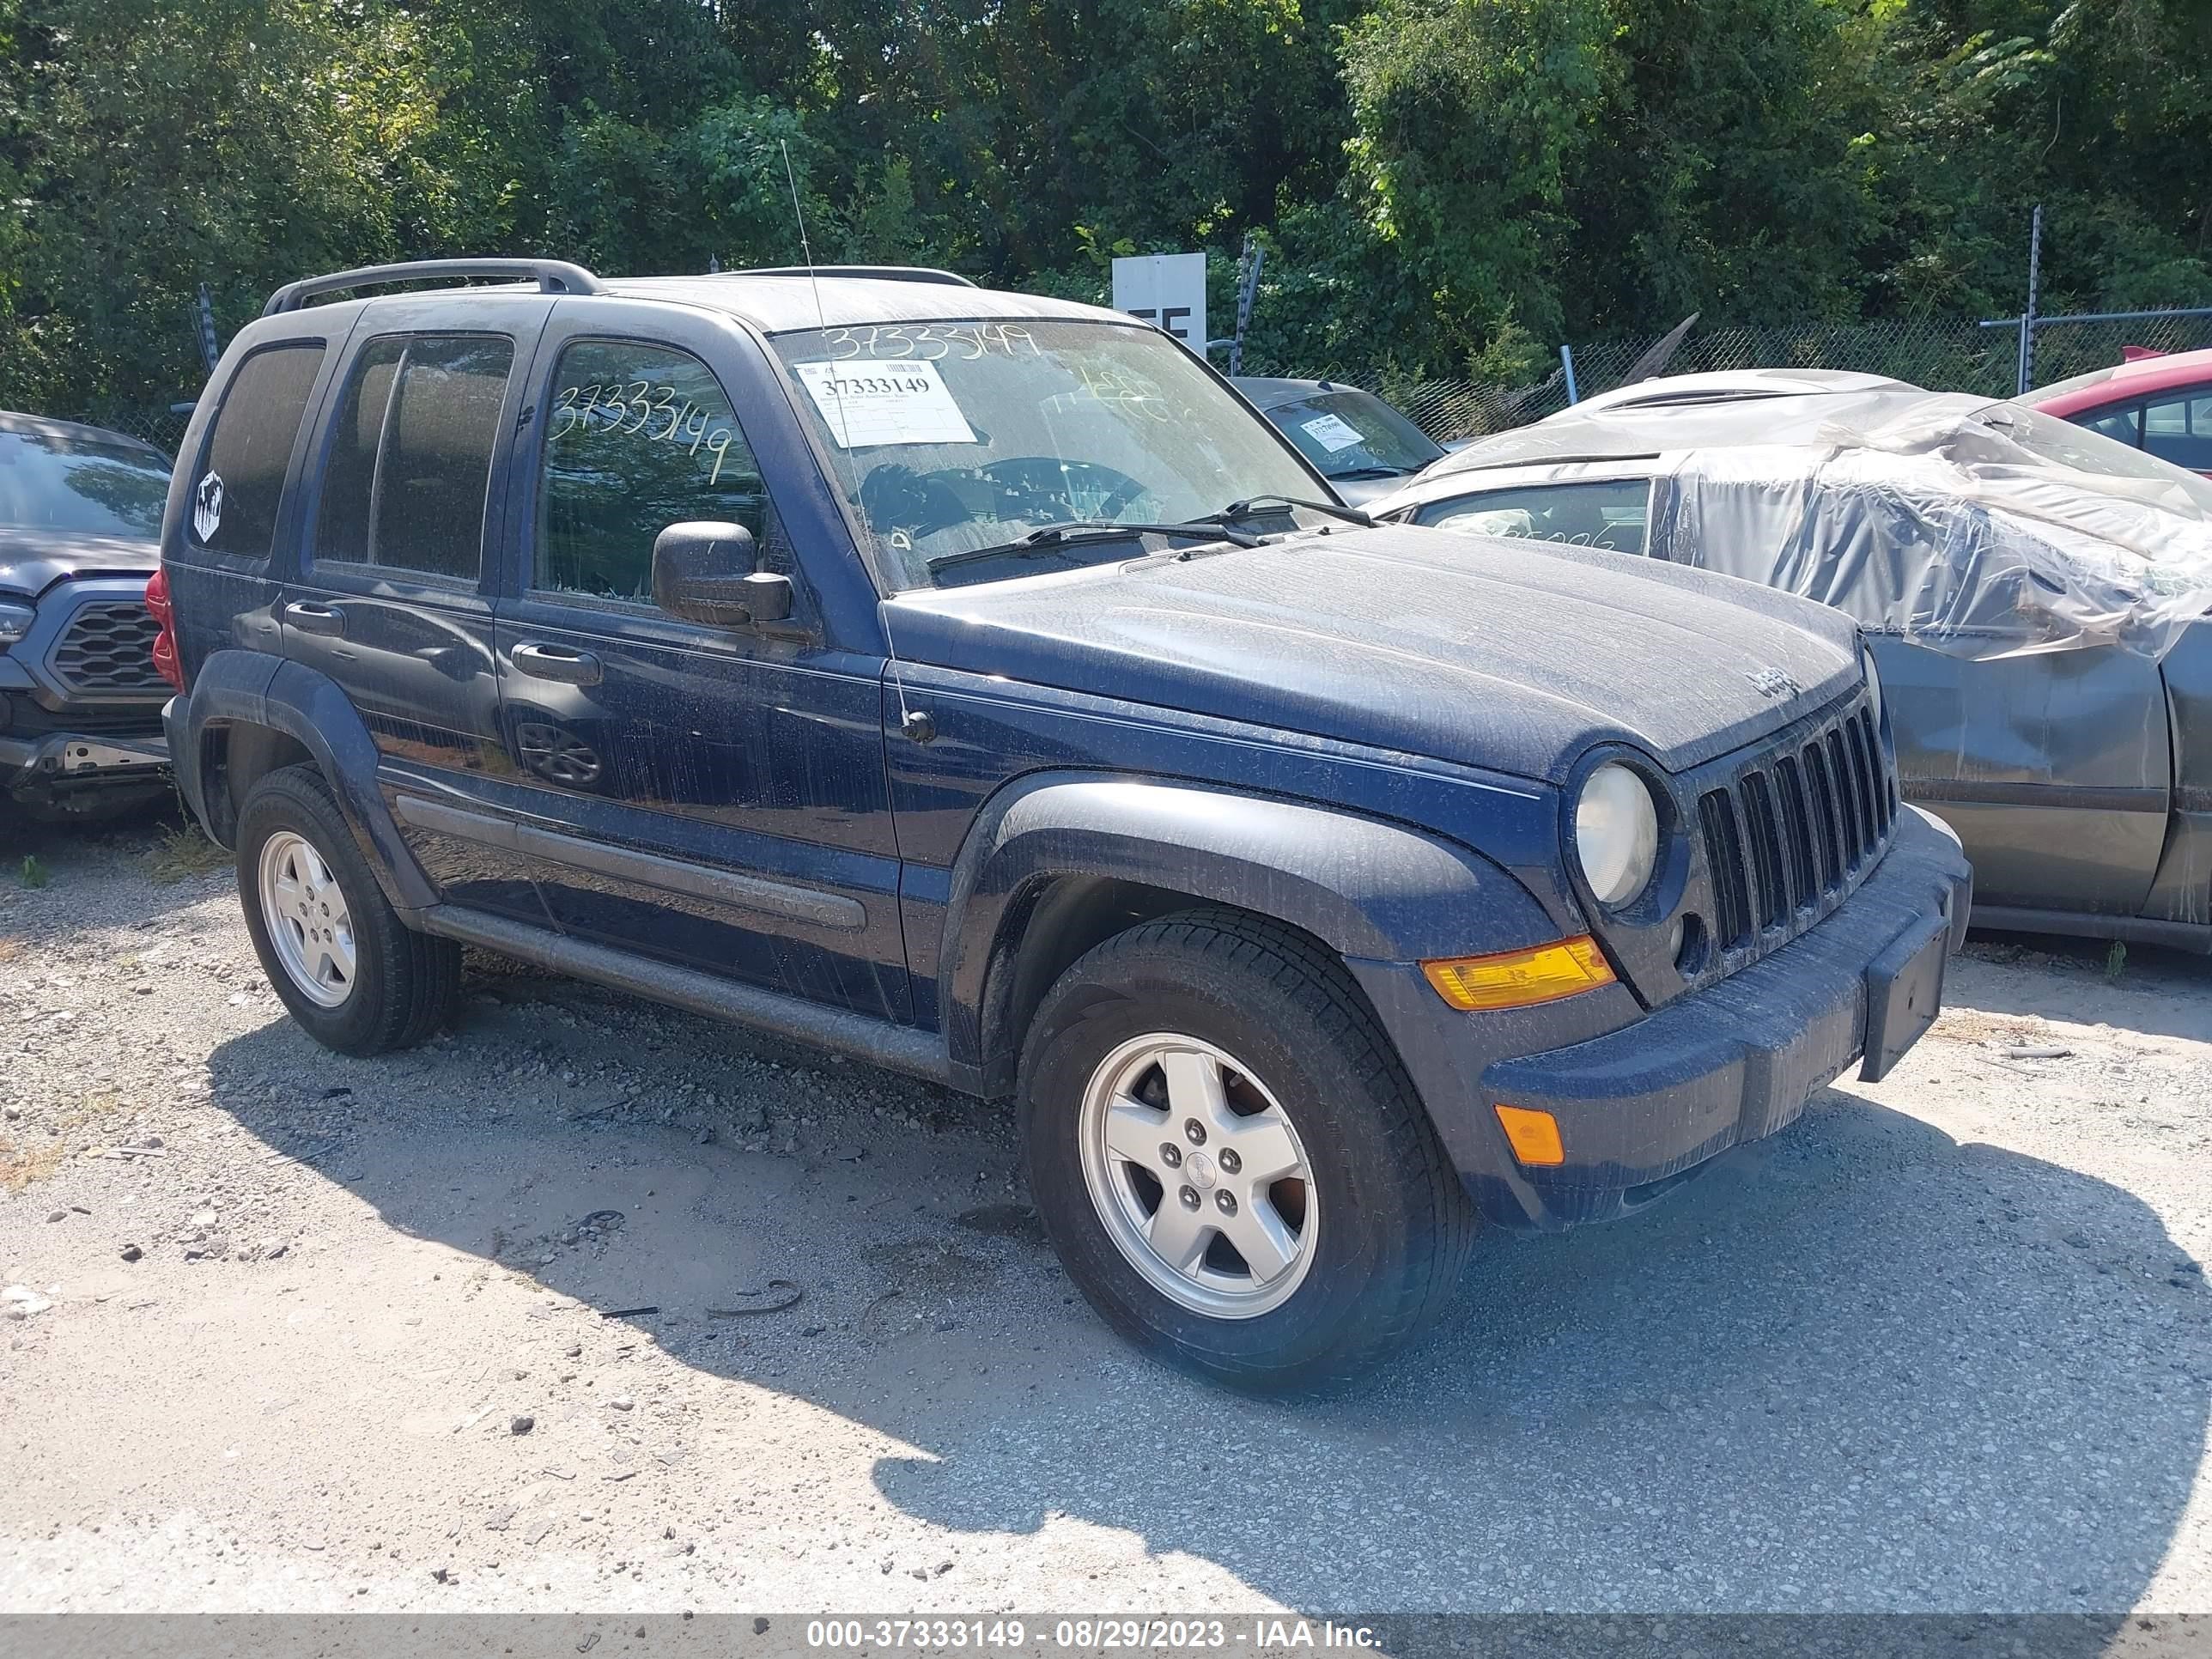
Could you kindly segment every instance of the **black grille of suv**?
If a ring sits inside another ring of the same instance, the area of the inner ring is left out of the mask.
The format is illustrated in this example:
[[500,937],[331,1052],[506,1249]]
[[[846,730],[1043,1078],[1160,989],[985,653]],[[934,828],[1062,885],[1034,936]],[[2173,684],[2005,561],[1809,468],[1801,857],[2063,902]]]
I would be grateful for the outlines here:
[[1883,750],[1871,708],[1863,694],[1850,707],[1752,757],[1726,786],[1701,793],[1697,808],[1712,895],[1713,940],[1723,953],[1779,944],[1835,908],[1887,848],[1899,808],[1894,769]]
[[150,654],[159,626],[138,603],[95,601],[81,605],[50,659],[54,674],[73,691],[160,691],[166,688]]

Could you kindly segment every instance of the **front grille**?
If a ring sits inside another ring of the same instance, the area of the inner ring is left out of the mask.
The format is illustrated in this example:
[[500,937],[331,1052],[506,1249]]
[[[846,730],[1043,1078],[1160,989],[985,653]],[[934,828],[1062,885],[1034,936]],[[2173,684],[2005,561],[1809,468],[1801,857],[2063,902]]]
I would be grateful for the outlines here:
[[1762,951],[1801,932],[1836,907],[1887,848],[1899,808],[1894,769],[1881,746],[1871,709],[1864,697],[1806,731],[1802,727],[1743,763],[1726,783],[1700,794],[1697,812],[1711,887],[1713,940],[1723,952]]
[[80,606],[49,659],[53,673],[69,690],[77,692],[157,691],[166,685],[154,665],[151,653],[159,626],[139,603],[94,600]]

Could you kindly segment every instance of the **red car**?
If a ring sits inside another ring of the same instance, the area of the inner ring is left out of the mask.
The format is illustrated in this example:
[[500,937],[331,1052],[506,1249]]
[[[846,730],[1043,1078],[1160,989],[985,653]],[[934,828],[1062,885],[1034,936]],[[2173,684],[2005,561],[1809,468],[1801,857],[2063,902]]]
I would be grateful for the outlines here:
[[2167,355],[2131,350],[2127,361],[2037,389],[2017,401],[2096,430],[2185,468],[2212,477],[2212,349]]

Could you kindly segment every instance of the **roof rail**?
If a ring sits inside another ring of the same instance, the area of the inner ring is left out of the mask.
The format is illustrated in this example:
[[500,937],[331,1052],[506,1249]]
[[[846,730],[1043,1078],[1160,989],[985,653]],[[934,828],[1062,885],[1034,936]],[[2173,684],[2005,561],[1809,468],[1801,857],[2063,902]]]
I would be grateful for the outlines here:
[[977,284],[964,276],[942,269],[886,265],[851,264],[745,269],[723,274],[739,276],[800,276],[894,280],[975,288]]
[[301,309],[307,300],[325,294],[355,289],[439,278],[499,277],[514,279],[535,278],[541,292],[555,294],[599,294],[605,287],[596,275],[573,263],[554,259],[514,258],[431,259],[350,270],[297,281],[280,288],[269,299],[261,315],[265,317]]

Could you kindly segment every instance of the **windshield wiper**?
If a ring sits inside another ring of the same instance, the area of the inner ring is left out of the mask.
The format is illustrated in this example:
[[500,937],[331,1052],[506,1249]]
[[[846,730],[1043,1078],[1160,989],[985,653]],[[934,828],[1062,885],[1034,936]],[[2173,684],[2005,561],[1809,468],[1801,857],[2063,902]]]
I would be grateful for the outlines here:
[[1219,514],[1182,523],[1129,522],[1099,520],[1079,520],[1043,526],[1008,542],[975,549],[938,555],[925,560],[925,569],[933,572],[995,558],[1035,556],[1063,546],[1127,538],[1146,534],[1169,536],[1190,540],[1227,541],[1242,547],[1259,546],[1259,538],[1231,528],[1231,520]]
[[1332,482],[1346,480],[1369,480],[1403,477],[1418,469],[1376,464],[1333,472],[1327,475]]
[[1231,502],[1218,512],[1192,521],[1225,526],[1247,521],[1273,508],[1304,507],[1365,527],[1373,527],[1376,521],[1364,511],[1339,504],[1271,493]]

